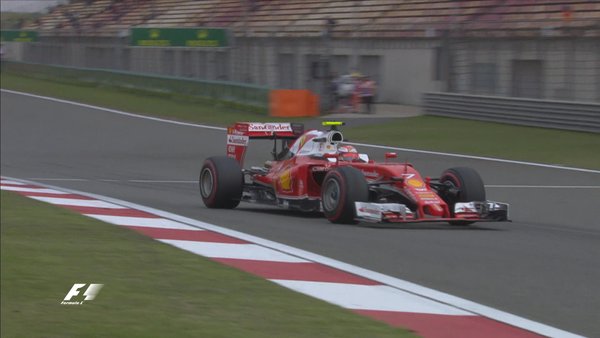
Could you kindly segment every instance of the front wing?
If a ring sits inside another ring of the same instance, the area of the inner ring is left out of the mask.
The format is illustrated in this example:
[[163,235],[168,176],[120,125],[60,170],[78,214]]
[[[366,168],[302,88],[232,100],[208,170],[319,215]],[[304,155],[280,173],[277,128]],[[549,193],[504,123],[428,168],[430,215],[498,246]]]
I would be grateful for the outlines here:
[[505,203],[490,201],[480,202],[474,201],[472,202],[456,203],[454,207],[454,217],[448,218],[430,217],[420,218],[405,205],[397,203],[383,203],[355,202],[356,216],[356,220],[375,223],[404,223],[437,222],[467,221],[472,222],[509,221],[509,205]]

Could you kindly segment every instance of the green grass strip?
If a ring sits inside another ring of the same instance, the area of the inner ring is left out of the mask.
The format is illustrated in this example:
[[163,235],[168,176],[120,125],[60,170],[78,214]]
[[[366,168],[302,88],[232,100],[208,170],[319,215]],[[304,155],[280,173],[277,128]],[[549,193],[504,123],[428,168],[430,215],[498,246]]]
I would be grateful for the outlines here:
[[10,72],[2,72],[1,78],[2,88],[48,96],[116,109],[134,113],[150,115],[178,120],[225,126],[238,121],[270,121],[277,120],[281,121],[285,119],[275,119],[264,114],[249,112],[245,110],[232,108],[231,104],[218,101],[212,101],[204,99],[180,94],[149,92],[137,89],[128,89],[106,85],[83,82],[77,83],[73,81],[45,78],[43,79],[15,74]]
[[[344,130],[346,136],[353,141],[426,150],[456,153],[593,169],[600,169],[600,134],[549,129],[431,116],[419,116],[388,122],[352,127],[352,120],[348,120],[348,125]],[[178,94],[148,92],[143,90],[118,88],[107,85],[56,78],[36,78],[36,74],[18,74],[8,71],[2,71],[2,88],[55,97],[143,114],[193,122],[223,126],[239,121],[287,121],[291,119],[271,118],[261,113],[246,112],[241,106],[237,109],[218,101],[208,101],[194,97]],[[307,119],[292,119],[301,122]]]
[[411,118],[401,119],[381,125],[370,125],[353,128],[346,128],[345,134],[350,140],[391,146],[424,150],[456,153],[516,160],[595,169],[600,169],[600,134],[520,126],[432,116],[420,116]]
[[[291,291],[260,278],[158,242],[128,229],[100,222],[51,205],[35,201],[13,193],[1,191],[1,337],[268,337],[414,337],[410,333],[358,315],[327,303]],[[63,299],[74,283],[100,283],[105,285],[96,298],[81,305],[60,305]]]

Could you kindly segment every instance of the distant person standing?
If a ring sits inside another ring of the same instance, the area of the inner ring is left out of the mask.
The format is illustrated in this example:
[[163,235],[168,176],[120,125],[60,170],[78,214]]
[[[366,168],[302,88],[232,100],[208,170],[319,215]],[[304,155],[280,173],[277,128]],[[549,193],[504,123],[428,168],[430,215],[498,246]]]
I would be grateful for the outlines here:
[[4,68],[1,66],[3,66],[5,61],[4,50],[4,45],[0,45],[0,68]]
[[334,72],[330,74],[329,83],[329,89],[331,101],[331,108],[333,111],[337,111],[339,102],[339,99],[338,88],[340,84],[340,79],[337,73],[335,72]]
[[374,113],[374,108],[372,107],[376,90],[376,84],[374,80],[367,76],[366,76],[361,79],[359,86],[359,94],[361,98],[362,103],[365,104],[366,109],[366,113],[369,114]]
[[340,79],[338,86],[338,93],[340,108],[340,112],[352,112],[353,108],[352,100],[355,89],[354,81],[350,75],[343,75]]

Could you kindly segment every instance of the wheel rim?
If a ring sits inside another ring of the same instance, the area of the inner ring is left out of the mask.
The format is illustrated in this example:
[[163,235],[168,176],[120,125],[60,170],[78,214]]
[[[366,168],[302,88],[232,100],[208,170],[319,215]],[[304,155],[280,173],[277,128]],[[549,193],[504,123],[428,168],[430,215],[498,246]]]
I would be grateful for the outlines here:
[[336,209],[339,203],[340,195],[340,185],[336,180],[332,179],[327,182],[324,192],[323,197],[323,205],[324,209],[328,211],[332,211]]
[[200,178],[200,186],[201,194],[203,198],[208,198],[212,192],[214,184],[214,178],[212,172],[208,168],[204,168],[202,172]]

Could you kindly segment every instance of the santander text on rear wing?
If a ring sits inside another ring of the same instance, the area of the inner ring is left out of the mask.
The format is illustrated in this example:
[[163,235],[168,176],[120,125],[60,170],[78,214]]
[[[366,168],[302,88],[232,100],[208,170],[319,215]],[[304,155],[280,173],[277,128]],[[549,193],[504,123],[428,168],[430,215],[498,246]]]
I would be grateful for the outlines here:
[[248,144],[250,139],[295,140],[304,133],[304,125],[300,123],[290,123],[270,122],[266,123],[256,122],[237,122],[227,128],[227,156],[236,159],[242,166]]

